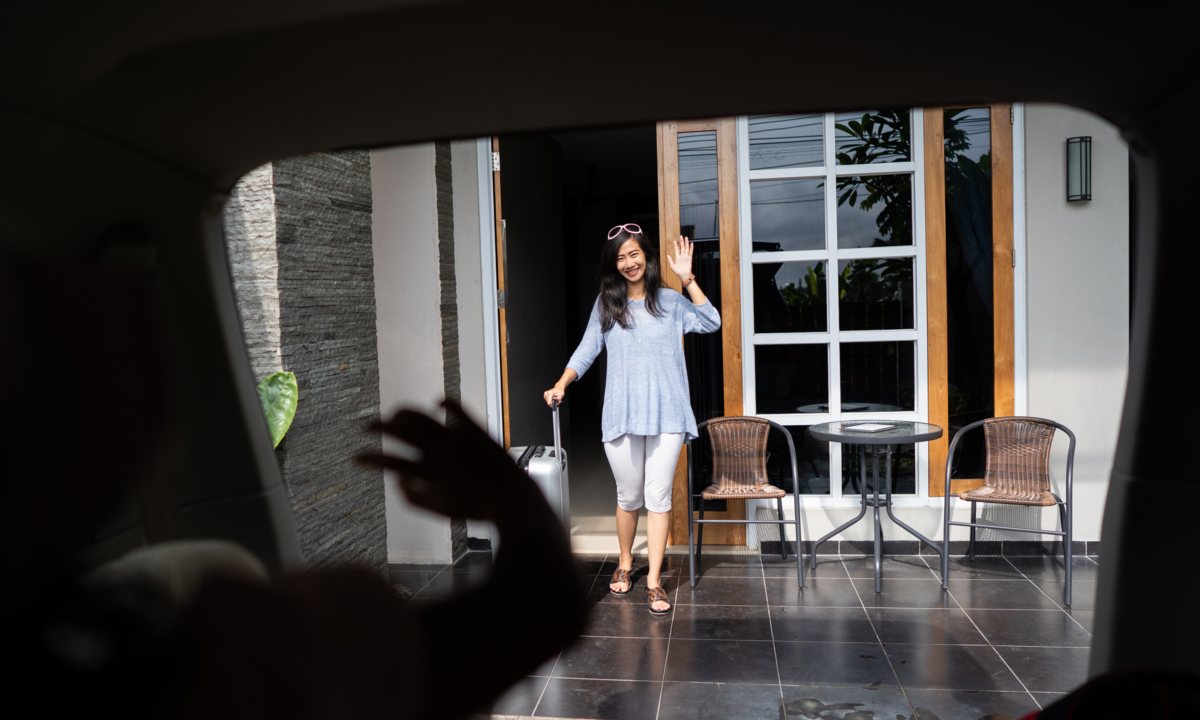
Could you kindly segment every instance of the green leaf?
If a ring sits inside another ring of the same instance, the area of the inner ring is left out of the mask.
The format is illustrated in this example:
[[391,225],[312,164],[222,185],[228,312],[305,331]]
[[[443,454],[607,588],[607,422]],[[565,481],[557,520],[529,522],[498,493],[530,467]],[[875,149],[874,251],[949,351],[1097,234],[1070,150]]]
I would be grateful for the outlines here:
[[276,372],[264,378],[257,388],[272,439],[273,447],[277,447],[292,424],[298,406],[298,387],[294,372]]

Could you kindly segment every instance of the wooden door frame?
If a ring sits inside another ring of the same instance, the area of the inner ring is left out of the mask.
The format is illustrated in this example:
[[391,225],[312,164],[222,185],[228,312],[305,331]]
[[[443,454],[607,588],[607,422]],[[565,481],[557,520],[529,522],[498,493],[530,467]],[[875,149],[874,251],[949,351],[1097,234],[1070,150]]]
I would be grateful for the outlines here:
[[[507,450],[511,447],[508,371],[508,335],[506,321],[506,254],[505,250],[506,238],[501,199],[501,178],[498,163],[492,162],[493,201],[496,263],[497,270],[496,277],[498,304],[498,338],[500,350],[500,374],[503,447]],[[491,144],[493,158],[498,157],[500,150],[500,136],[493,136]]]
[[[929,421],[947,430],[941,439],[929,443],[929,497],[944,497],[945,474],[949,442],[948,411],[948,358],[946,278],[946,226],[943,110],[955,107],[985,107],[981,105],[926,107],[923,114],[925,178],[928,381]],[[1013,110],[1011,103],[989,104],[990,116],[992,184],[994,376],[994,411],[996,417],[1011,416],[1015,411],[1014,219]],[[983,485],[983,479],[953,479],[950,492],[958,493]]]
[[[717,135],[718,185],[718,225],[721,278],[722,357],[724,378],[725,416],[741,415],[743,411],[741,286],[736,117],[706,120],[668,121],[657,123],[660,264],[666,269],[670,246],[669,241],[680,235],[678,145],[678,133],[715,131]],[[686,446],[681,452],[673,483],[670,544],[683,544],[688,536]],[[705,544],[724,545],[744,545],[746,541],[746,526],[741,524],[710,525],[705,534]],[[727,500],[727,512],[706,514],[713,519],[745,519],[745,500]],[[680,283],[673,273],[663,272],[666,285],[681,292]]]

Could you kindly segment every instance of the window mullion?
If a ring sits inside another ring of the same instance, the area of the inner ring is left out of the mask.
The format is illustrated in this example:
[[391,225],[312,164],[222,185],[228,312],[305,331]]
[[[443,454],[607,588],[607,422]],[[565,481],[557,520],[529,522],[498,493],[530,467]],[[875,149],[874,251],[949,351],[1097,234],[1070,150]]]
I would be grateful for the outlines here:
[[[838,339],[839,319],[837,269],[837,211],[836,167],[834,129],[834,113],[826,113],[824,117],[825,201],[827,259],[826,263],[827,321],[829,338],[828,353],[829,412],[833,421],[841,418],[840,354]],[[842,480],[841,475],[841,444],[830,443],[830,496],[837,498],[841,497]]]
[[[914,283],[914,326],[918,334],[916,364],[916,397],[915,408],[920,422],[928,422],[929,416],[928,399],[928,342],[926,266],[924,127],[923,108],[910,109],[910,146],[914,163],[913,182],[913,242],[916,249],[914,276],[918,281]],[[928,443],[918,443],[916,451],[916,493],[918,498],[929,499],[929,458]]]

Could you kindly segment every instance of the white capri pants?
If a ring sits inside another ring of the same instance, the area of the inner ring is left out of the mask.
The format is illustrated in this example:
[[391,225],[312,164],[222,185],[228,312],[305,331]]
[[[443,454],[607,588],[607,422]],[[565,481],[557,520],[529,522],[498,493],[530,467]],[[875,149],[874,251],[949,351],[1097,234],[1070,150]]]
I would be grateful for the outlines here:
[[686,433],[666,433],[649,436],[625,434],[612,441],[603,443],[616,483],[619,508],[626,511],[636,511],[644,505],[649,512],[664,513],[670,512],[673,480],[679,455],[686,438]]

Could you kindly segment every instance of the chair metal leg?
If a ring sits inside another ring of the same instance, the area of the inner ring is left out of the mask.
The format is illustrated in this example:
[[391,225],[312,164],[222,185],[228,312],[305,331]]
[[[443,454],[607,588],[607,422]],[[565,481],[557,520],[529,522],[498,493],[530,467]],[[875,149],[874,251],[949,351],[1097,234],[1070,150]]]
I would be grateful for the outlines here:
[[872,449],[873,470],[874,544],[875,590],[879,594],[882,590],[881,584],[882,570],[881,562],[882,558],[882,545],[883,541],[881,523],[879,497],[879,467],[878,446],[873,444]]
[[[1061,530],[1065,533],[1067,530],[1067,521],[1065,509],[1065,505],[1060,499],[1057,506],[1060,516]],[[1067,561],[1068,555],[1068,549],[1065,543],[1064,545],[1064,561]],[[1057,496],[1055,496],[1057,501]]]
[[943,549],[941,561],[942,581],[943,590],[948,588],[949,553],[950,545],[950,506],[951,496],[950,492],[946,491],[944,499],[943,534]]
[[976,529],[975,524],[977,520],[977,503],[973,501],[971,503],[971,510],[969,548],[969,559],[974,562],[975,556],[975,551]]
[[1072,600],[1073,541],[1073,532],[1071,512],[1069,502],[1063,502],[1056,497],[1060,503],[1059,508],[1065,534],[1064,541],[1064,555],[1066,566],[1064,590],[1064,604],[1070,607]]
[[688,531],[689,553],[690,579],[690,585],[693,589],[696,585],[696,569],[695,554],[696,546],[694,540],[694,518],[693,511],[694,499],[689,489],[688,496]]
[[[698,523],[697,536],[697,544],[696,553],[697,561],[699,561],[702,555],[703,547],[704,523]],[[705,509],[705,501],[701,496],[698,512],[699,516],[698,520],[703,521]]]
[[785,523],[783,522],[784,516],[782,506],[782,497],[777,498],[777,505],[778,517],[781,521],[778,526],[781,540],[781,560],[787,560],[786,547],[786,542]]
[[1072,534],[1068,528],[1065,542],[1066,568],[1066,580],[1064,590],[1064,605],[1071,606],[1073,561]]
[[798,574],[798,588],[804,588],[804,580],[802,526],[799,497],[799,492],[794,492],[795,525],[797,538],[797,543],[796,558]]

